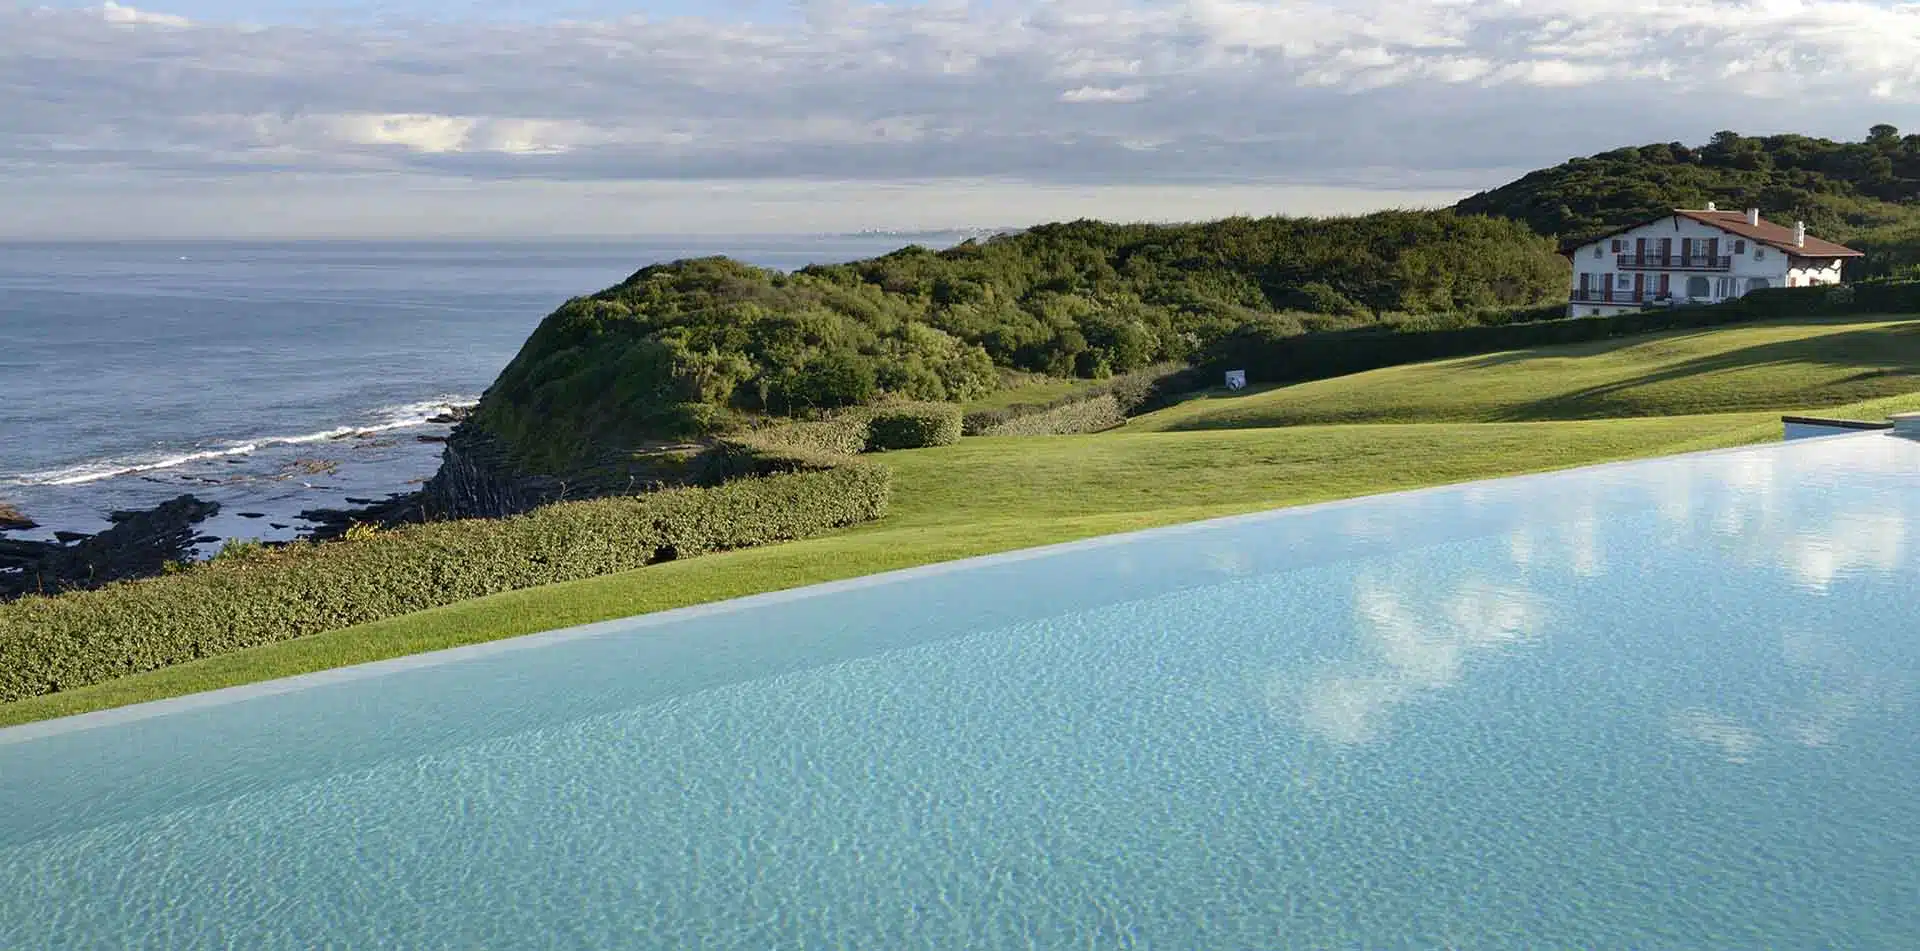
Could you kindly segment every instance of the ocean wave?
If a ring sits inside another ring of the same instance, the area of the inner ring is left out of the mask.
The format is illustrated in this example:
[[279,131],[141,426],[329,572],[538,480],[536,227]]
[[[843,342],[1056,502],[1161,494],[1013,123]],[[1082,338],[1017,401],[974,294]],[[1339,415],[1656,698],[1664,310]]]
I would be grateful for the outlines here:
[[253,453],[269,448],[324,442],[357,434],[381,432],[427,425],[432,418],[453,411],[456,407],[472,405],[478,398],[455,395],[379,408],[368,413],[366,423],[345,425],[305,434],[261,437],[202,450],[138,456],[123,456],[92,460],[59,469],[6,476],[3,481],[18,485],[49,486],[71,486],[174,468],[200,461]]

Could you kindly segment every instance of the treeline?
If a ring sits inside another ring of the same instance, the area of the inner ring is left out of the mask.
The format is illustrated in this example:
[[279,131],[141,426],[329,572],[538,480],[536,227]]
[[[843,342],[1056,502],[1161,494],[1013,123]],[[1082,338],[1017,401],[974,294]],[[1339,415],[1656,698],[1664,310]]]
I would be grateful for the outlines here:
[[1521,221],[1539,232],[1573,244],[1678,207],[1700,208],[1710,201],[1728,209],[1760,208],[1773,221],[1804,220],[1815,234],[1867,251],[1868,258],[1849,272],[1850,278],[1913,274],[1920,252],[1920,134],[1902,134],[1895,126],[1875,125],[1861,142],[1844,142],[1793,134],[1752,137],[1725,130],[1700,147],[1670,143],[1621,148],[1531,173],[1514,182],[1467,198],[1454,207],[1461,214],[1501,216]]
[[1346,327],[1401,316],[1523,306],[1564,299],[1567,267],[1551,242],[1514,221],[1430,211],[1397,211],[1350,218],[1240,218],[1195,225],[1052,224],[938,252],[915,246],[865,261],[780,273],[717,257],[644,267],[616,287],[568,302],[544,321],[486,394],[474,416],[478,424],[507,440],[527,465],[548,469],[577,464],[588,454],[731,431],[755,415],[793,416],[889,400],[968,402],[1001,386],[1002,368],[1102,380],[1159,362],[1192,360],[1217,340],[1252,321],[1283,317],[1309,329],[1319,320]]

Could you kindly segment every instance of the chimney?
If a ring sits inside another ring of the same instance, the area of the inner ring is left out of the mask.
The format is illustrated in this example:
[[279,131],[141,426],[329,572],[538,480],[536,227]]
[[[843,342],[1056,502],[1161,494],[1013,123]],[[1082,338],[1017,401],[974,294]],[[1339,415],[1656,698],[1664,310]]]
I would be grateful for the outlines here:
[[1804,221],[1796,221],[1794,230],[1795,246],[1804,246],[1806,239],[1806,227]]
[[1746,213],[1748,226],[1757,226],[1760,224],[1760,210],[1757,208],[1749,208]]
[[1706,203],[1705,210],[1709,212],[1717,211],[1716,202],[1710,201]]

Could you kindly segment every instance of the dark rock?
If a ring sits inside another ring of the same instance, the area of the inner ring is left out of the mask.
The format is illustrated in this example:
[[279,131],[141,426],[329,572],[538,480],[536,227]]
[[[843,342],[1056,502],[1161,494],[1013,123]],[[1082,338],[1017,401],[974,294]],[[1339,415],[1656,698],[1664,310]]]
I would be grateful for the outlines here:
[[444,443],[448,442],[448,437],[443,435],[421,434],[415,437],[418,442],[427,443]]
[[427,513],[420,493],[396,493],[381,501],[348,500],[354,502],[365,502],[357,508],[343,509],[314,509],[301,511],[298,516],[314,525],[307,536],[314,540],[324,540],[338,537],[354,524],[367,524],[382,528],[425,521]]
[[39,527],[37,523],[28,518],[12,505],[0,503],[0,532],[11,530],[29,530]]
[[269,523],[271,529],[284,530],[290,527],[288,525],[280,523]]
[[265,517],[265,513],[253,512],[239,512],[241,513],[236,513],[239,517],[251,519],[256,519]]
[[222,539],[218,536],[206,535],[194,537],[193,541],[197,544],[207,544],[220,541]]
[[94,535],[57,531],[58,543],[0,541],[0,567],[12,569],[0,575],[0,599],[35,592],[49,593],[102,586],[107,583],[159,574],[168,563],[186,560],[204,536],[194,530],[195,525],[220,511],[218,503],[201,500],[185,494],[145,511],[114,512],[111,527]]
[[346,497],[345,501],[352,505],[364,506],[377,504],[377,500],[352,497]]

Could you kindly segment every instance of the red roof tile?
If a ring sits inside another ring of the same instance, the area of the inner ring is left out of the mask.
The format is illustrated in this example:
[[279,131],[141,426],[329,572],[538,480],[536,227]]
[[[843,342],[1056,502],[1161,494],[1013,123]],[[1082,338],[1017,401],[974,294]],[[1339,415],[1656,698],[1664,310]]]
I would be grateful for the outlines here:
[[1863,253],[1833,242],[1807,235],[1803,246],[1794,244],[1794,227],[1780,225],[1762,218],[1758,225],[1749,224],[1745,212],[1720,210],[1712,211],[1675,209],[1676,214],[1779,249],[1795,255],[1807,257],[1860,257]]
[[1670,213],[1617,228],[1577,244],[1564,246],[1561,253],[1567,255],[1594,243],[1677,215],[1691,219],[1778,249],[1793,255],[1816,258],[1862,257],[1864,253],[1808,234],[1804,246],[1795,246],[1793,227],[1776,224],[1763,218],[1757,226],[1748,224],[1746,212],[1722,210],[1715,211],[1675,209]]

